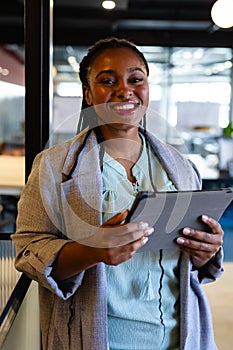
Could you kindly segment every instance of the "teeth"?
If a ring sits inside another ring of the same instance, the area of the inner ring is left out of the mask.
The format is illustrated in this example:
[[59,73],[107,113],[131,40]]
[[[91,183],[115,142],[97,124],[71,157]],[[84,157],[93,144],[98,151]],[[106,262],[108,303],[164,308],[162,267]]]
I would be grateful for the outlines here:
[[134,105],[132,104],[126,104],[122,105],[118,105],[113,108],[116,110],[130,110],[134,108]]

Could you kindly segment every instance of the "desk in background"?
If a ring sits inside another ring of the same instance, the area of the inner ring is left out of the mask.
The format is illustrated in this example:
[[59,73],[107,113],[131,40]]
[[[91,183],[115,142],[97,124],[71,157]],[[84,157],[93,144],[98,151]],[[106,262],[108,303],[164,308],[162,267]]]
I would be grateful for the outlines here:
[[14,232],[15,228],[15,223],[17,212],[17,203],[23,187],[25,182],[25,156],[20,156],[0,155],[0,232]]
[[18,196],[21,192],[25,182],[25,157],[23,156],[16,156],[0,155],[0,195],[14,195]]

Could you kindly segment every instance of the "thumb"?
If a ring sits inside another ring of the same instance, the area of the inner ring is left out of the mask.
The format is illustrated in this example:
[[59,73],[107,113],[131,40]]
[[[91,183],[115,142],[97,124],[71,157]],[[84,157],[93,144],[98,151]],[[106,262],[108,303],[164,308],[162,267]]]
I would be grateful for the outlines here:
[[104,223],[104,227],[106,225],[114,225],[121,224],[126,218],[129,212],[129,210],[127,209],[115,215]]

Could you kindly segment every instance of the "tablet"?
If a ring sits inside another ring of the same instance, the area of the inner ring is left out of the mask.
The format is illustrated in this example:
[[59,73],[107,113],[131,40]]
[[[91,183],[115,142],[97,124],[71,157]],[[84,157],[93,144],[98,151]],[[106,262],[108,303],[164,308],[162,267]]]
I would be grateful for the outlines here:
[[225,188],[227,189],[211,190],[183,191],[171,192],[139,192],[125,222],[130,222],[143,221],[154,227],[154,231],[147,242],[138,252],[174,248],[179,246],[174,242],[178,236],[182,236],[182,230],[186,227],[203,230],[207,232],[211,232],[209,227],[201,221],[201,216],[204,214],[213,218],[218,221],[233,199],[233,188]]

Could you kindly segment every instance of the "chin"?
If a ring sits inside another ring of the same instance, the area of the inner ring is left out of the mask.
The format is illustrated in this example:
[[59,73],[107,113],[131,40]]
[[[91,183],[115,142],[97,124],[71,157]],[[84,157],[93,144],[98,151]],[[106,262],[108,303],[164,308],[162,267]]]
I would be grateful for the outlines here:
[[109,124],[109,126],[117,130],[122,130],[126,131],[134,128],[138,128],[139,124],[137,123],[134,124],[130,123],[132,124],[127,123],[123,123],[117,122],[119,123],[113,123]]

